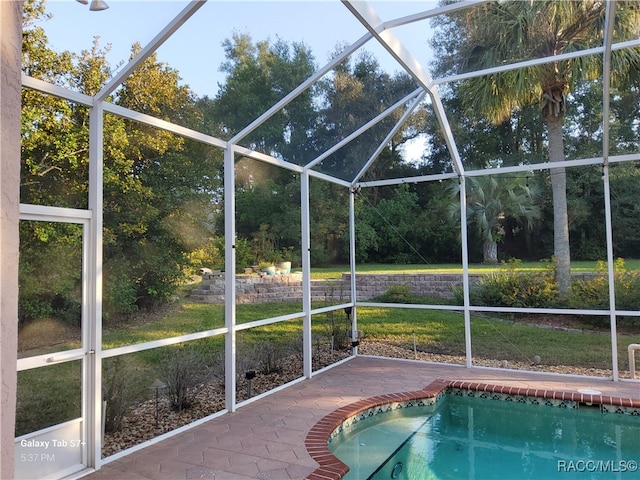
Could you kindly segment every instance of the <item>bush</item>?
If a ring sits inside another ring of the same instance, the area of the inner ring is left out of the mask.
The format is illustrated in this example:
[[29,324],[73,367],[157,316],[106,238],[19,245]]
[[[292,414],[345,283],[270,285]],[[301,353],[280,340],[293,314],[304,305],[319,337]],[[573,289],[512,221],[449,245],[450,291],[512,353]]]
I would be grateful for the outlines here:
[[265,375],[268,375],[274,373],[280,373],[282,370],[282,362],[288,353],[285,345],[275,342],[267,340],[256,345],[255,348],[256,354],[259,358],[259,372]]
[[407,284],[395,284],[390,286],[385,293],[372,299],[373,302],[388,303],[411,304],[432,304],[439,305],[452,304],[451,300],[445,298],[432,295],[420,295],[412,292]]
[[116,357],[112,362],[105,362],[103,374],[104,381],[103,392],[103,400],[106,401],[105,418],[105,432],[115,432],[119,430],[127,409],[127,398],[126,391],[129,374],[129,370],[126,366],[124,359],[120,357]]
[[[573,282],[571,296],[569,300],[570,306],[576,308],[599,309],[609,309],[609,280],[606,262],[598,261],[597,270],[597,275],[587,280],[580,280]],[[617,258],[614,265],[614,288],[616,309],[623,310],[640,310],[640,273],[636,271],[630,272],[626,270],[623,259]],[[620,319],[620,324],[634,325],[640,320],[636,317],[624,317]],[[609,318],[599,317],[591,317],[591,321],[606,327],[609,323]]]
[[127,272],[131,270],[128,261],[123,258],[112,258],[105,262],[104,290],[103,303],[103,317],[105,321],[114,320],[121,316],[133,313],[137,311],[138,307],[136,303],[138,295],[135,280]]
[[192,275],[197,273],[204,267],[219,270],[224,270],[225,263],[224,252],[224,238],[220,239],[212,239],[204,245],[189,252],[186,256],[189,262],[184,273],[187,275]]
[[172,411],[180,411],[190,408],[193,404],[198,393],[209,383],[213,380],[213,371],[206,364],[205,358],[204,354],[192,347],[179,347],[174,350],[167,364],[166,370],[162,373],[162,377],[166,385],[165,394],[169,399]]
[[81,274],[73,268],[75,259],[73,255],[59,245],[46,245],[41,247],[44,252],[39,252],[42,256],[34,255],[21,257],[19,267],[19,279],[18,316],[20,328],[32,321],[52,317],[63,321],[71,326],[79,326],[81,318]]
[[19,325],[22,327],[27,323],[37,319],[51,317],[54,311],[50,301],[40,298],[25,298],[23,297],[19,299],[18,312]]
[[386,303],[414,303],[412,300],[416,297],[409,289],[408,285],[404,284],[395,284],[391,285],[385,293],[375,298],[374,301]]
[[286,341],[265,340],[254,344],[242,343],[237,347],[237,371],[238,379],[244,376],[247,371],[255,371],[264,375],[282,372],[284,359],[294,351]]
[[[549,263],[543,272],[528,272],[519,270],[521,262],[516,259],[508,262],[503,269],[483,276],[477,285],[470,288],[470,299],[472,304],[477,305],[514,307],[547,307],[559,305],[560,297],[553,266]],[[455,292],[457,301],[461,301],[459,289]]]

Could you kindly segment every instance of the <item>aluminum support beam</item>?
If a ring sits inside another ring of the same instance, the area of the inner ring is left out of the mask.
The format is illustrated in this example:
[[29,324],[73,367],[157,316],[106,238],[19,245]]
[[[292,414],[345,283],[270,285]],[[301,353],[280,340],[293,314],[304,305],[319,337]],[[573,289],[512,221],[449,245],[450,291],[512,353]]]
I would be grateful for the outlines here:
[[235,299],[236,295],[235,274],[235,262],[236,258],[235,249],[236,234],[235,225],[235,195],[234,146],[229,144],[224,153],[224,207],[225,229],[225,323],[227,330],[225,338],[225,406],[229,412],[235,411],[236,407],[236,316]]
[[77,92],[72,91],[65,88],[27,75],[22,72],[21,77],[22,86],[25,87],[60,98],[66,99],[81,105],[89,107],[93,105],[94,101],[93,97]]
[[467,219],[466,180],[464,176],[459,177],[460,185],[460,207],[461,247],[463,275],[463,301],[464,313],[465,335],[465,347],[466,365],[468,368],[472,367],[471,321],[470,301],[469,286],[470,288],[469,277],[468,246]]
[[230,143],[237,143],[240,141],[278,112],[310,87],[321,78],[346,59],[350,55],[365,44],[371,38],[371,34],[366,34],[334,58],[327,64],[316,72],[282,99],[266,111],[237,134],[230,140]]
[[488,3],[494,0],[465,0],[462,1],[441,6],[428,10],[409,15],[385,22],[383,25],[385,29],[390,29],[425,20],[441,15],[445,15],[449,14],[472,7]]
[[223,140],[164,120],[117,105],[108,102],[104,102],[104,111],[118,116],[124,118],[138,122],[152,127],[170,132],[180,136],[200,142],[209,145],[221,148],[226,148],[227,142]]
[[603,173],[602,178],[604,186],[605,215],[608,277],[611,345],[612,353],[612,381],[618,381],[619,371],[617,353],[618,349],[617,340],[617,324],[615,286],[614,253],[612,231],[611,198],[609,175],[610,166],[608,161],[609,149],[610,119],[610,88],[611,46],[613,34],[615,17],[616,0],[612,0],[606,3],[603,61],[603,114]]
[[461,175],[464,171],[459,153],[439,95],[435,89],[433,80],[418,61],[391,31],[386,29],[383,22],[367,2],[354,2],[346,0],[342,0],[345,5],[352,13],[405,70],[430,94],[436,117],[444,135],[444,139],[447,146],[456,171]]
[[312,374],[312,341],[311,302],[310,253],[310,177],[307,169],[305,169],[301,176],[301,249],[302,271],[302,306],[304,314],[303,321],[303,373],[306,378],[311,378]]
[[[355,218],[355,200],[356,190],[351,188],[349,196],[349,229],[350,263],[350,271],[351,275],[350,282],[352,308],[351,325],[352,337],[354,337],[354,332],[357,332],[357,310],[356,306],[357,302],[356,277],[356,241]],[[356,345],[353,349],[353,354],[357,356],[358,348]]]
[[[591,55],[598,55],[604,52],[605,47],[602,46],[561,54],[524,61],[514,63],[450,76],[438,78],[433,80],[434,85],[439,85],[449,83],[453,83],[468,79],[484,76],[492,75],[498,73],[539,65]],[[640,39],[633,40],[611,44],[611,50],[613,51],[636,47],[640,46]]]
[[312,168],[325,159],[377,124],[396,110],[404,105],[418,95],[420,95],[421,90],[420,88],[415,90],[360,127],[349,135],[307,164],[307,168]]
[[97,102],[90,112],[89,139],[89,208],[92,217],[89,223],[89,265],[87,270],[88,280],[83,284],[87,286],[88,316],[82,326],[83,334],[88,335],[88,349],[96,353],[86,356],[85,363],[84,393],[88,396],[88,408],[86,421],[87,429],[87,466],[99,468],[102,456],[102,355],[102,309],[103,285],[103,141],[104,116],[101,102]]
[[151,55],[201,7],[205,4],[206,0],[197,0],[191,2],[150,41],[142,50],[109,81],[104,86],[95,96],[96,100],[104,100],[142,63]]
[[[369,187],[396,185],[404,183],[420,183],[432,181],[439,181],[458,177],[458,173],[447,173],[443,174],[438,174],[371,181],[361,182],[356,184],[364,188]],[[493,175],[522,172],[530,172],[549,169],[549,162],[532,164],[477,170],[468,170],[464,172],[465,177]],[[602,165],[604,160],[603,157],[595,157],[583,159],[569,160],[555,163],[561,167],[577,167],[593,165]],[[608,163],[620,163],[632,161],[640,161],[640,154],[625,154],[625,155],[608,156]]]
[[354,178],[353,183],[356,183],[366,172],[381,153],[394,136],[404,124],[407,119],[415,109],[422,101],[426,95],[426,91],[422,91],[415,99],[411,105],[407,108],[401,117],[371,156],[364,166]]

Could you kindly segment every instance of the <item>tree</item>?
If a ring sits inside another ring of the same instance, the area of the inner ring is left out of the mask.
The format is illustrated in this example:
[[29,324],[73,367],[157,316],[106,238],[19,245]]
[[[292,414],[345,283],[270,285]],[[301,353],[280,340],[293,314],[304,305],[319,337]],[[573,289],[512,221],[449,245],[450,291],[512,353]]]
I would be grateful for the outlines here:
[[[494,263],[498,262],[497,245],[504,237],[508,219],[514,220],[519,224],[524,224],[525,228],[531,229],[533,225],[541,216],[541,211],[537,202],[541,192],[536,183],[530,181],[525,177],[509,177],[490,175],[478,177],[468,177],[467,182],[466,194],[467,206],[467,221],[475,226],[483,243],[483,263]],[[457,199],[450,205],[450,215],[454,218],[459,218],[460,212],[459,200],[460,190],[460,184],[456,182],[450,185],[450,194]]]
[[[217,120],[219,130],[224,137],[231,138],[308,78],[316,69],[311,51],[302,43],[289,43],[279,40],[272,44],[267,40],[254,43],[249,34],[236,34],[223,42],[226,60],[220,69],[227,74],[225,84],[220,86],[212,112]],[[300,165],[309,160],[308,148],[317,116],[312,101],[313,89],[308,89],[239,143],[246,146]]]
[[[216,198],[220,185],[221,152],[215,153],[175,134],[131,121],[106,116],[104,167],[104,213],[105,267],[111,275],[105,282],[108,287],[116,276],[114,272],[126,272],[126,279],[130,287],[135,289],[137,307],[149,307],[163,301],[173,293],[188,271],[190,253],[210,241],[213,234],[213,217],[217,212]],[[202,116],[196,109],[196,99],[188,87],[181,85],[179,72],[162,62],[153,53],[132,73],[114,95],[114,102],[128,108],[187,126],[197,125]],[[140,46],[135,43],[132,47],[132,57],[140,51]]]
[[[397,102],[416,88],[415,82],[406,74],[391,76],[382,70],[377,60],[369,52],[364,52],[352,60],[346,60],[335,68],[333,75],[321,82],[319,86],[321,97],[320,124],[315,134],[318,153],[325,151]],[[403,112],[397,110],[322,162],[322,170],[338,177],[349,180],[353,179],[388,133]],[[394,169],[401,169],[401,157],[397,147],[411,136],[405,139],[399,133],[389,144],[389,149],[376,159],[366,173],[367,178],[379,178],[384,172]]]
[[[87,116],[86,108],[65,100],[28,89],[23,89],[22,97],[21,182],[21,203],[46,204],[64,207],[87,208],[88,167],[87,157],[88,147],[88,128],[83,116]],[[44,30],[38,23],[48,19],[43,1],[25,1],[23,23],[22,67],[24,74],[61,86],[72,87],[69,73],[74,69],[74,56],[69,52],[56,52],[50,48]]]
[[[582,50],[602,43],[606,2],[592,0],[577,2],[569,0],[548,1],[519,1],[493,2],[474,9],[464,16],[457,15],[451,20],[458,28],[457,56],[466,60],[458,65],[461,71],[471,71],[516,61],[555,55]],[[564,161],[563,124],[570,90],[582,81],[597,78],[602,74],[602,57],[590,55],[528,67],[467,80],[461,83],[459,93],[467,108],[483,112],[489,120],[499,123],[510,118],[514,111],[525,106],[538,103],[547,128],[548,153],[550,162]],[[570,253],[567,215],[566,174],[564,167],[550,168],[554,210],[554,251],[556,259],[556,275],[560,291],[565,294],[570,286]],[[615,39],[637,38],[640,28],[640,10],[637,3],[621,1],[617,3]],[[640,48],[614,52],[612,57],[611,78],[613,83],[627,80],[634,69],[640,68]]]
[[[107,113],[104,117],[104,235],[105,315],[126,313],[167,298],[190,271],[190,254],[208,243],[214,234],[214,218],[219,212],[217,203],[221,186],[222,151]],[[21,192],[22,203],[78,208],[88,208],[88,164],[89,110],[80,105],[26,88],[23,92]],[[93,96],[112,75],[106,57],[107,49],[100,48],[97,38],[92,48],[79,54],[68,52],[59,53],[50,48],[39,22],[46,20],[43,1],[25,1],[23,45],[23,69],[26,74]],[[190,127],[202,125],[204,116],[189,89],[181,84],[178,72],[151,55],[116,91],[111,100],[121,105]],[[42,266],[60,265],[63,257],[54,245],[68,243],[69,233],[65,223],[40,224],[34,221],[33,234],[26,230],[21,247],[21,272],[42,271]],[[48,292],[22,281],[21,312],[46,311],[45,304],[52,301]],[[72,301],[82,280],[77,275],[77,285],[57,283],[56,287],[64,298]],[[133,45],[132,55],[140,51],[139,45]]]
[[[247,34],[235,34],[223,43],[226,58],[221,68],[227,75],[225,84],[221,86],[215,99],[201,101],[205,106],[205,124],[214,126],[223,138],[231,138],[312,75],[316,68],[310,50],[302,43],[289,43],[279,40],[272,44],[269,40],[254,42]],[[300,238],[300,187],[299,176],[287,170],[243,157],[236,162],[236,229],[239,236],[251,242],[254,247],[255,260],[271,260],[281,254],[282,249],[296,249],[295,257],[299,256]],[[306,164],[312,156],[313,132],[318,118],[312,102],[313,88],[304,92],[254,131],[239,141],[240,144],[298,165]]]

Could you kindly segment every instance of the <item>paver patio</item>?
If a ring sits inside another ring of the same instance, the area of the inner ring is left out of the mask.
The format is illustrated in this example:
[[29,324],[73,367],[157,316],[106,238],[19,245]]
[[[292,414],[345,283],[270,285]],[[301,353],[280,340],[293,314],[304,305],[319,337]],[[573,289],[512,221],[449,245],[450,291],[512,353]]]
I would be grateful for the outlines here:
[[597,389],[605,395],[640,400],[640,382],[575,377],[458,366],[360,356],[306,380],[238,408],[236,412],[223,415],[175,436],[108,463],[100,470],[84,477],[91,480],[190,479],[242,480],[253,479],[274,480],[305,479],[319,466],[306,451],[305,438],[310,429],[321,419],[336,409],[366,398],[387,393],[405,392],[422,389],[436,379],[459,380],[519,387],[574,392],[580,389]]

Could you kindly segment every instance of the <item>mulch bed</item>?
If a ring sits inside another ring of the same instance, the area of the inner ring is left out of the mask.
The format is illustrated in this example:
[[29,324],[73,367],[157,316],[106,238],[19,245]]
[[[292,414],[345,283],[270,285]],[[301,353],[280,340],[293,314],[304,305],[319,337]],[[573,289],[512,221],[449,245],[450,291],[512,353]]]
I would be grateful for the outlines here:
[[[104,458],[224,409],[225,396],[223,378],[217,382],[202,386],[191,408],[178,412],[170,410],[168,398],[160,398],[157,405],[157,421],[156,417],[156,400],[152,399],[132,406],[127,413],[118,432],[105,434],[102,452]],[[374,341],[362,342],[358,349],[358,354],[365,355],[398,358],[432,362],[465,365],[466,357],[417,351],[410,348]],[[612,371],[603,369],[537,364],[526,362],[481,359],[474,359],[473,365],[500,368],[602,377],[611,377]],[[251,390],[252,396],[265,392],[294,380],[302,376],[302,358],[298,353],[287,357],[280,371],[266,375],[258,374],[252,381]],[[348,357],[350,350],[331,351],[327,348],[321,351],[314,349],[314,371]],[[243,375],[237,382],[237,401],[247,400],[247,382]]]

